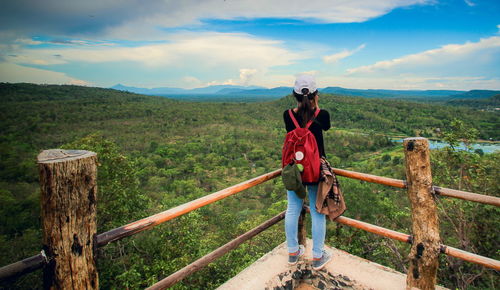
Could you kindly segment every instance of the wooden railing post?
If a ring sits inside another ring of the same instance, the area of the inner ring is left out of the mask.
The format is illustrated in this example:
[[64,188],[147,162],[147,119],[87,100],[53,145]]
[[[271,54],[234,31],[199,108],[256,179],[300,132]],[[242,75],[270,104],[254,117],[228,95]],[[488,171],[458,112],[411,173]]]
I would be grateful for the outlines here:
[[38,161],[41,191],[41,208],[43,235],[43,248],[49,259],[49,263],[44,269],[44,289],[99,289],[98,276],[95,261],[95,251],[97,247],[96,234],[96,195],[97,191],[96,178],[97,171],[96,167],[97,158],[95,153],[86,151],[52,149],[44,151],[38,155]]
[[407,276],[407,289],[414,287],[422,290],[429,289],[435,289],[437,269],[438,269],[438,258],[440,251],[440,240],[437,210],[433,192],[430,159],[429,143],[426,138],[417,137],[413,138],[406,138],[403,143],[404,147],[406,166],[407,189],[409,199],[411,204],[412,220],[412,235],[413,237],[411,250],[409,255],[410,263]]

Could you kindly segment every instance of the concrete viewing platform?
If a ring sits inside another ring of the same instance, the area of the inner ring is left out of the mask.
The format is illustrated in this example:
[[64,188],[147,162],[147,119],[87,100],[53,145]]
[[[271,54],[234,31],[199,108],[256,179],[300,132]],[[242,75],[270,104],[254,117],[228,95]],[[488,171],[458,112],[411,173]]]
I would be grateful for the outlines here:
[[[235,289],[239,290],[262,289],[300,289],[304,290],[311,289],[381,289],[385,290],[396,289],[406,289],[406,275],[392,269],[334,248],[325,246],[325,250],[330,251],[333,255],[332,261],[319,271],[313,270],[311,266],[311,251],[312,241],[308,238],[305,257],[301,258],[297,265],[289,266],[287,262],[287,252],[285,242],[262,257],[247,268],[218,288],[220,290],[228,290]],[[447,289],[437,285],[435,289]]]

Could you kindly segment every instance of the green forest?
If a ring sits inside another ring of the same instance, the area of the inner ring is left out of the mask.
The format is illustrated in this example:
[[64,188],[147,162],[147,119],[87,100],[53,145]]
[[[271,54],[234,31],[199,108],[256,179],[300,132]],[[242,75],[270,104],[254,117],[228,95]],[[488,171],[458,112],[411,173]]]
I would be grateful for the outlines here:
[[[239,102],[191,102],[92,87],[0,83],[0,94],[0,266],[35,255],[41,251],[40,193],[36,157],[42,150],[57,148],[91,150],[98,155],[98,234],[111,229],[184,203],[279,168],[281,164],[281,148],[285,133],[282,117],[283,111],[296,105],[293,96],[285,96],[277,100],[247,103]],[[500,152],[490,153],[454,150],[460,140],[469,145],[477,140],[500,140],[500,111],[478,109],[480,101],[450,105],[321,94],[320,107],[330,112],[332,128],[325,133],[325,148],[329,161],[335,167],[400,179],[405,179],[403,149],[401,143],[391,142],[391,137],[408,137],[419,136],[440,139],[448,143],[449,147],[431,152],[433,183],[439,186],[496,196],[500,194]],[[153,284],[286,209],[286,193],[280,177],[175,219],[155,228],[110,244],[98,250],[99,281],[101,289],[141,289]],[[438,198],[442,243],[454,247],[499,260],[498,243],[500,239],[500,208],[456,199]],[[411,226],[410,206],[404,190],[339,177],[348,209],[343,215],[409,234]],[[172,289],[214,289],[286,240],[281,222],[176,285]],[[403,272],[407,270],[409,245],[328,221],[326,244]],[[498,272],[480,266],[442,255],[438,275],[438,283],[452,289],[496,289],[500,287]],[[42,288],[42,272],[38,270],[0,288]]]

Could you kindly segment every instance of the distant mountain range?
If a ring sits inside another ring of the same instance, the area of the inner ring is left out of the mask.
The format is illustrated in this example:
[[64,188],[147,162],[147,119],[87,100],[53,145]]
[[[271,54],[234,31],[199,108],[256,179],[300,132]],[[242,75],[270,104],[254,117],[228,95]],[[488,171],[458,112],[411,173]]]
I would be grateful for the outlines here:
[[202,88],[188,89],[166,87],[150,88],[152,89],[127,86],[120,84],[118,84],[110,88],[118,90],[125,91],[148,95],[188,95],[192,94],[199,95],[208,94],[206,95],[220,94],[224,95],[228,94],[232,94],[239,91],[259,89],[265,89],[267,88],[256,86],[247,86],[225,85],[218,85],[203,87]]
[[371,98],[395,98],[418,99],[438,99],[442,100],[461,99],[470,99],[489,98],[500,93],[500,91],[490,90],[472,90],[468,91],[450,90],[395,90],[373,89],[361,90],[363,89],[347,89],[339,87],[328,87],[320,90],[320,92],[325,93],[341,95],[366,97]]
[[[264,87],[254,86],[218,85],[192,89],[187,89],[166,87],[152,88],[150,89],[126,86],[118,84],[110,88],[118,90],[131,92],[148,95],[166,96],[183,98],[184,99],[190,96],[194,96],[198,98],[205,96],[212,98],[217,97],[222,99],[234,97],[245,98],[279,98],[291,94],[293,89],[292,87],[278,87],[269,89]],[[500,94],[500,91],[488,90],[473,90],[469,91],[449,90],[395,90],[373,89],[350,89],[339,87],[327,87],[318,90],[322,93],[372,98],[422,99],[436,100],[475,99],[488,98]]]

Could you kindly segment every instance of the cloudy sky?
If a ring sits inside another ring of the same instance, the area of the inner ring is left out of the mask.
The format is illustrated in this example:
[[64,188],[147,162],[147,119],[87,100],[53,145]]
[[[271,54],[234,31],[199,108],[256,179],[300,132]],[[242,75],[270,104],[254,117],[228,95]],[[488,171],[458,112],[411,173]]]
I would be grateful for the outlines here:
[[107,87],[120,83],[125,85],[143,87],[173,87],[192,88],[218,84],[253,85],[268,87],[292,86],[295,74],[310,73],[316,76],[319,87],[338,86],[349,88],[426,89],[500,89],[500,1],[496,0],[274,0],[62,0],[3,0],[0,12],[0,82],[20,82],[72,84]]

